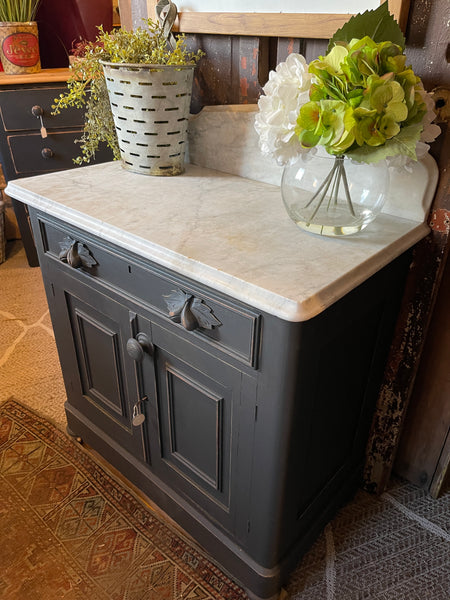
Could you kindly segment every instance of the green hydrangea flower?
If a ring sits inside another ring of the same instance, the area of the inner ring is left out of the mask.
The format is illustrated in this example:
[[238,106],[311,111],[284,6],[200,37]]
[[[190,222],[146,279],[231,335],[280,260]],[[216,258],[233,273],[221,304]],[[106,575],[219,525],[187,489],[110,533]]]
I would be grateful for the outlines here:
[[355,140],[353,131],[355,124],[353,117],[353,109],[344,102],[339,100],[323,99],[319,101],[311,101],[302,106],[297,122],[297,127],[296,132],[303,147],[312,147],[318,145],[324,145],[331,154],[340,154],[353,145]]
[[358,149],[367,146],[375,148],[386,146],[386,153],[376,152],[374,160],[378,160],[398,151],[398,146],[387,143],[409,127],[401,138],[409,140],[409,152],[414,154],[414,147],[420,133],[417,127],[411,127],[420,124],[427,110],[419,91],[421,83],[410,67],[406,67],[406,58],[400,46],[389,41],[376,42],[366,35],[360,39],[353,39],[348,43],[338,41],[326,56],[321,56],[310,64],[309,71],[315,76],[310,92],[310,101],[303,106],[298,117],[296,132],[301,144],[306,148],[321,145],[331,154],[346,153],[357,159],[368,161],[368,153],[358,153]]

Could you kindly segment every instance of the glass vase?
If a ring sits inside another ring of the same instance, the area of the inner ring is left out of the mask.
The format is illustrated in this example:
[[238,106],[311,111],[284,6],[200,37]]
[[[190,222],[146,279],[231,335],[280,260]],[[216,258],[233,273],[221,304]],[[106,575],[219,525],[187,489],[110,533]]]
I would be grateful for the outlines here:
[[381,211],[385,201],[389,185],[389,173],[385,160],[375,164],[358,163],[349,159],[344,155],[333,156],[318,153],[314,155],[304,154],[299,157],[296,162],[284,168],[281,186],[282,198],[289,216],[300,228],[313,233],[328,236],[343,236],[357,233],[369,225]]

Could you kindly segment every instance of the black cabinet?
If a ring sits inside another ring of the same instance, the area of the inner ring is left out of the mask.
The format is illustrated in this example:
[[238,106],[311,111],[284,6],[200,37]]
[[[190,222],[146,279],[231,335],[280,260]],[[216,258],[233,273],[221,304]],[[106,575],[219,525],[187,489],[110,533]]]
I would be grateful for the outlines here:
[[[303,322],[285,321],[154,263],[128,250],[32,209],[31,215],[67,392],[66,410],[69,428],[93,447],[190,533],[212,556],[256,598],[272,598],[328,520],[358,487],[364,462],[365,445],[410,257],[404,254],[315,317]],[[203,311],[214,316],[212,329],[177,318],[169,299],[175,294],[200,304]],[[76,248],[75,260],[63,251]],[[78,258],[82,254],[90,258],[85,265]]]
[[[20,85],[10,89],[0,88],[0,98],[1,130],[0,143],[3,169],[7,180],[48,172],[73,166],[72,159],[79,155],[79,146],[73,142],[81,137],[84,124],[84,110],[72,108],[65,110],[58,115],[52,115],[52,106],[56,97],[67,89],[64,84],[35,86]],[[45,126],[45,132],[40,130]]]
[[[251,462],[250,453],[238,453],[239,435],[250,436],[254,425],[256,394],[255,378],[240,367],[248,363],[255,352],[255,327],[259,322],[257,316],[202,294],[201,299],[213,307],[222,320],[216,322],[230,331],[221,334],[212,330],[189,332],[169,319],[166,300],[175,289],[189,289],[184,282],[129,260],[84,235],[41,219],[39,229],[47,251],[41,260],[68,397],[69,427],[71,411],[79,414],[141,463],[140,468],[150,477],[154,476],[226,530],[239,536],[246,535],[246,526],[237,521],[237,511],[245,512],[243,504],[248,502]],[[81,241],[97,264],[79,271],[59,259],[60,244],[69,236]],[[135,287],[136,296],[110,288],[108,280],[121,272],[127,274],[131,291]],[[227,362],[231,349],[235,352],[234,365]],[[237,326],[233,335],[233,320]],[[141,288],[141,298],[136,297]]]

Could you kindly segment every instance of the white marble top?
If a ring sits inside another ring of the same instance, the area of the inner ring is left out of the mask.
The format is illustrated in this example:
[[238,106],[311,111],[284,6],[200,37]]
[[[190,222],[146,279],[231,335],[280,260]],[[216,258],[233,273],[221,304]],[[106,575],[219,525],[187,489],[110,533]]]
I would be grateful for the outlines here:
[[[382,214],[365,230],[354,236],[338,239],[315,236],[299,229],[289,218],[283,206],[279,187],[198,166],[188,165],[185,174],[177,177],[154,177],[136,174],[124,170],[118,161],[13,181],[8,184],[7,193],[14,198],[162,265],[278,317],[291,321],[305,321],[315,316],[427,235],[429,229],[424,223]],[[430,157],[424,164],[425,187],[435,186],[435,164]]]

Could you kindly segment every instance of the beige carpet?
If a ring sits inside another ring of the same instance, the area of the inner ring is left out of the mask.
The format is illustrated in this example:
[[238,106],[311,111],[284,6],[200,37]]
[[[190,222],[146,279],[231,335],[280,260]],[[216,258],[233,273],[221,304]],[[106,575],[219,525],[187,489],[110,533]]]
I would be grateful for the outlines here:
[[[288,585],[288,596],[293,600],[450,600],[450,491],[436,501],[414,486],[402,481],[392,481],[390,489],[378,499],[362,491],[358,493],[354,501],[348,504],[327,527],[293,574]],[[39,269],[31,269],[27,266],[23,250],[19,242],[8,245],[8,256],[6,262],[0,265],[0,402],[13,395],[23,403],[63,429],[65,425],[63,405],[65,394]]]
[[17,394],[22,402],[36,410],[62,428],[66,426],[63,406],[65,399],[65,392],[42,281],[40,269],[28,267],[22,245],[17,241],[7,243],[7,259],[0,267],[0,402]]

